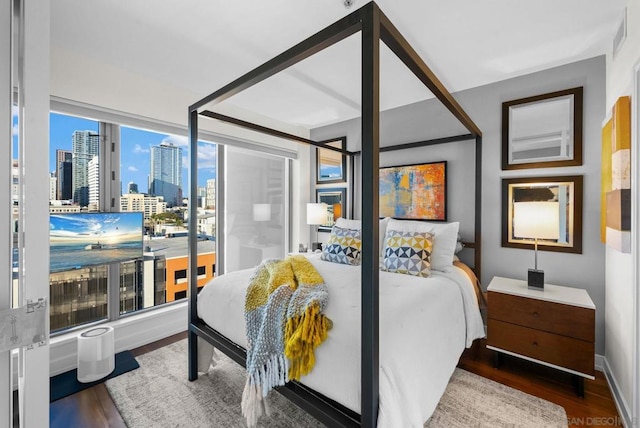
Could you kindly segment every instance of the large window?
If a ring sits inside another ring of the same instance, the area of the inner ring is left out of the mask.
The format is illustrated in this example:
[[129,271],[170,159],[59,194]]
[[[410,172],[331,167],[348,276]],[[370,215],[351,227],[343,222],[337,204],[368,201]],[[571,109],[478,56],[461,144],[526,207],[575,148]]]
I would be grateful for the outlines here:
[[[109,298],[119,302],[118,316],[185,298],[187,289],[187,249],[188,145],[185,137],[130,127],[52,112],[50,116],[50,216],[99,212],[142,212],[144,236],[142,256],[114,264],[94,264],[65,270],[52,268],[50,276],[51,310],[51,332],[57,332],[84,324],[108,319],[111,312],[108,307]],[[199,262],[198,277],[203,286],[215,274],[215,180],[216,144],[202,143],[198,155],[202,162],[198,192],[198,208]],[[93,245],[97,259],[104,246],[98,240]],[[99,225],[90,232],[99,238]],[[52,252],[57,250],[52,240]]]
[[[119,317],[186,298],[188,283],[188,181],[189,149],[186,136],[154,131],[154,125],[133,127],[52,112],[50,118],[50,215],[101,212],[142,212],[143,248],[142,255],[116,262],[100,264],[99,252],[109,245],[98,240],[89,246],[98,258],[96,263],[61,269],[52,269],[50,275],[51,311],[51,331],[55,333],[85,324]],[[198,177],[196,206],[198,246],[197,281],[200,289],[216,274],[216,206],[224,207],[228,234],[225,246],[227,271],[254,266],[266,257],[282,257],[287,250],[287,161],[283,158],[246,149],[227,147],[227,167],[225,171],[225,204],[217,199],[217,171],[218,145],[204,141],[198,143]],[[89,110],[85,116],[101,116],[100,112]],[[99,228],[88,233],[102,236]],[[86,110],[73,108],[74,115]],[[118,308],[108,307],[114,301]],[[174,129],[169,126],[160,126],[164,129]]]

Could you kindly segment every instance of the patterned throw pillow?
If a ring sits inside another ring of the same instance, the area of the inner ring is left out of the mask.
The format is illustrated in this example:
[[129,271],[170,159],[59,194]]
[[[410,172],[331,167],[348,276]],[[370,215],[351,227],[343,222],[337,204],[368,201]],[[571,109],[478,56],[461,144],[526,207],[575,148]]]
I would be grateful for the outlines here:
[[430,276],[430,259],[433,246],[433,236],[427,232],[405,232],[393,230],[387,230],[384,249],[384,256],[382,266],[382,270],[386,271],[425,277]]
[[361,231],[354,229],[347,229],[338,227],[334,225],[332,229],[330,237],[322,252],[321,259],[326,261],[343,264],[356,265],[360,265],[361,243]]

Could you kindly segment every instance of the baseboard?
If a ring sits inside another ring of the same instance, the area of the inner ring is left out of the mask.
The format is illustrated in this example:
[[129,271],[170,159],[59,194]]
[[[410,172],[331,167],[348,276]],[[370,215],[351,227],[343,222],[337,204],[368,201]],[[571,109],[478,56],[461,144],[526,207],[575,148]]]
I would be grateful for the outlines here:
[[595,354],[595,369],[598,371],[604,372],[605,371],[604,367],[605,363],[605,359],[603,355]]
[[631,409],[622,395],[615,377],[606,358],[601,356],[603,361],[603,371],[604,373],[618,411],[625,427],[630,428],[634,427],[632,424],[632,416]]
[[[137,314],[126,317],[114,322],[104,324],[114,327],[115,353],[136,348],[187,330],[187,317],[188,305],[186,301]],[[76,368],[77,364],[77,336],[85,330],[80,330],[55,337],[50,342],[50,376],[54,376]],[[17,385],[17,352],[13,354],[14,362],[13,385]]]

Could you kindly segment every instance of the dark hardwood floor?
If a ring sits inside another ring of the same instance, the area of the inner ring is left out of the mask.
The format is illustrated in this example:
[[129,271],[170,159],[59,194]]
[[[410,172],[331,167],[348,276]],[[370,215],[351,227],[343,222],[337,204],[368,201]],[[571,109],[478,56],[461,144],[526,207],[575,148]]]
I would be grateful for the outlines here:
[[[477,340],[472,348],[466,350],[460,360],[458,367],[552,402],[564,407],[567,413],[569,427],[623,426],[604,376],[601,372],[597,372],[596,381],[585,380],[585,389],[584,398],[578,398],[574,392],[571,375],[513,357],[505,356],[499,369],[493,368],[493,352],[486,349],[484,340]],[[50,407],[50,415],[51,427],[126,427],[103,383],[52,403]],[[186,337],[186,333],[181,333],[132,351],[135,356],[154,350]]]
[[573,386],[572,375],[564,372],[504,354],[499,370],[493,367],[494,352],[486,348],[486,339],[476,341],[472,347],[464,352],[459,362],[458,367],[503,384],[562,406],[566,410],[569,427],[623,426],[606,379],[602,372],[596,370],[596,380],[584,380],[584,398],[579,398],[576,394]]

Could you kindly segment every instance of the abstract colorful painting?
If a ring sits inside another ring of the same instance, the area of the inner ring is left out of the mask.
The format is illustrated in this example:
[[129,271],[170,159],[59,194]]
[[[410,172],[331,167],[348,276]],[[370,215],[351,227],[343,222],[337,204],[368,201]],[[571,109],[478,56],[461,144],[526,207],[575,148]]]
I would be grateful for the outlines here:
[[601,240],[611,247],[625,253],[631,253],[631,129],[630,96],[623,96],[618,99],[613,108],[611,118],[604,126],[602,132],[602,169],[601,178],[602,182],[601,195]]
[[380,168],[379,175],[380,179],[379,186],[379,217],[393,217],[399,219],[413,219],[447,221],[446,198],[446,161],[439,162],[400,166],[386,167]]

